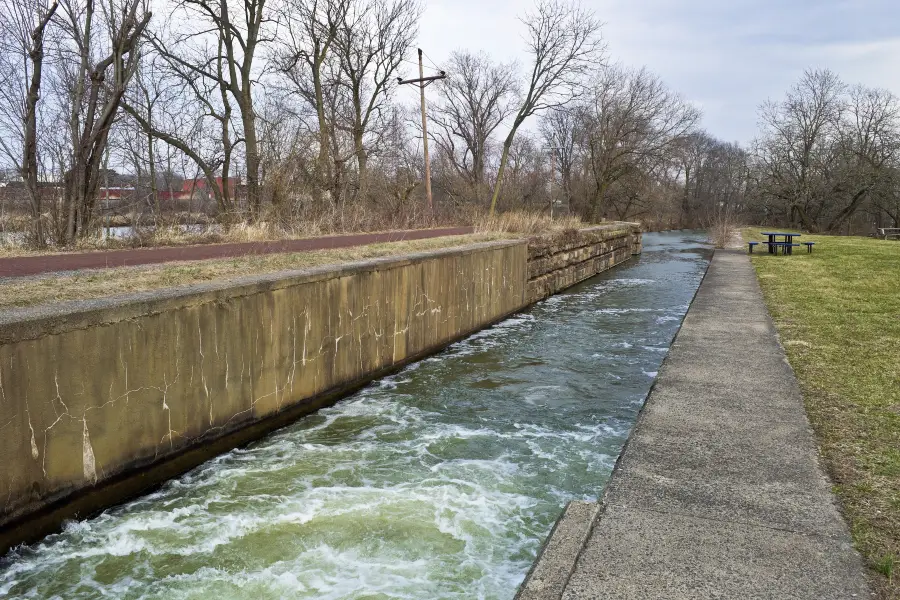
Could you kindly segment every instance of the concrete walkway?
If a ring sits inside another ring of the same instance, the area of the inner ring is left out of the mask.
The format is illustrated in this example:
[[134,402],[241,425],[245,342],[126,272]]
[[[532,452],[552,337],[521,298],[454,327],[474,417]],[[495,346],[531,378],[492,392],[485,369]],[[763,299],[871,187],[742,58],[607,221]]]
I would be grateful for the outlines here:
[[740,251],[717,251],[597,510],[580,503],[569,506],[519,596],[523,599],[749,599],[829,599],[870,598],[864,571],[821,468],[796,381],[779,344],[748,257]]

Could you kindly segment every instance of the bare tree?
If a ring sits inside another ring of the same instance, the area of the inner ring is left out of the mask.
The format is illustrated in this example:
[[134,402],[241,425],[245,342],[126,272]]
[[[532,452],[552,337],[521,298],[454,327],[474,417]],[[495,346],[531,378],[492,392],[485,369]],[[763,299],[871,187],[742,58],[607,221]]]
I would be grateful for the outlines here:
[[285,0],[282,19],[286,36],[278,52],[279,70],[289,79],[291,91],[302,99],[315,111],[318,133],[317,188],[334,189],[334,167],[331,156],[333,120],[329,120],[328,109],[329,85],[334,86],[335,82],[328,82],[328,62],[332,57],[341,26],[345,21],[352,0]]
[[577,2],[571,3],[560,0],[538,0],[535,11],[527,14],[522,20],[527,30],[527,38],[532,61],[522,101],[504,143],[490,207],[490,215],[494,214],[503,182],[503,176],[516,133],[526,119],[537,112],[565,105],[578,95],[586,75],[602,63],[606,49],[599,36],[601,23],[591,11],[583,9]]
[[875,192],[883,179],[893,179],[892,167],[896,166],[900,157],[900,104],[897,97],[887,90],[855,86],[850,90],[839,134],[838,147],[840,166],[833,202],[836,211],[825,226],[826,231],[836,232],[859,208],[865,199]]
[[371,0],[368,2],[354,1],[343,15],[343,22],[338,31],[336,46],[342,76],[339,81],[351,112],[341,120],[341,125],[351,134],[358,168],[358,196],[364,200],[367,196],[367,176],[369,155],[379,144],[387,115],[385,109],[396,86],[394,77],[417,32],[417,23],[423,9],[419,0]]
[[122,0],[102,5],[98,15],[93,0],[62,0],[59,22],[63,35],[58,49],[69,114],[68,124],[71,147],[70,163],[65,180],[63,222],[59,238],[69,244],[88,227],[95,207],[100,180],[100,168],[107,149],[110,130],[118,114],[122,98],[138,64],[138,42],[151,16],[143,0]]
[[819,186],[825,181],[819,176],[828,169],[827,164],[832,158],[831,153],[844,109],[843,95],[846,87],[836,74],[827,70],[809,70],[781,102],[766,102],[760,109],[762,134],[757,143],[757,154],[763,173],[762,183],[765,187],[764,193],[781,201],[784,205],[790,221],[798,222],[809,230],[818,230],[818,225],[812,212],[823,208],[822,200],[824,196]]
[[485,174],[489,153],[489,142],[493,132],[514,112],[517,100],[517,84],[514,64],[494,63],[485,53],[475,54],[461,51],[451,54],[449,62],[449,75],[440,88],[440,101],[432,110],[432,120],[435,125],[432,136],[440,152],[449,159],[456,173],[466,179],[478,201],[485,181]]
[[545,144],[555,156],[560,175],[566,205],[571,211],[571,202],[573,193],[572,186],[573,175],[581,149],[582,134],[581,127],[584,117],[583,112],[585,107],[578,105],[566,107],[558,107],[547,112],[540,121],[539,128]]
[[30,206],[32,219],[31,235],[35,244],[41,247],[45,241],[42,223],[41,197],[38,190],[38,106],[41,96],[45,50],[45,32],[58,7],[58,0],[49,3],[44,0],[23,0],[19,2],[5,2],[0,5],[0,71],[3,75],[0,90],[0,148],[22,178]]
[[[228,70],[221,36],[215,36],[211,43],[186,44],[176,36],[166,37],[154,32],[149,38],[156,55],[147,59],[150,63],[141,79],[123,102],[123,108],[137,123],[147,136],[163,142],[187,156],[207,182],[206,188],[216,202],[220,219],[231,220],[236,216],[237,210],[234,187],[228,184],[232,174],[235,151],[238,141],[233,122],[232,96],[227,86],[226,74]],[[209,77],[197,74],[197,64],[216,75]],[[219,173],[222,185],[216,180]]]
[[680,225],[684,227],[709,226],[722,214],[739,215],[744,213],[750,155],[737,144],[723,142],[700,130],[687,136],[680,142],[675,156],[683,178],[683,192],[681,203]]
[[[200,90],[209,89],[209,85],[196,83],[197,78],[203,78],[217,88],[218,96],[202,93],[198,94],[210,108],[215,108],[214,97],[220,106],[218,110],[210,110],[210,114],[215,114],[225,130],[222,137],[223,143],[229,146],[228,153],[241,141],[243,148],[248,207],[252,218],[258,217],[260,208],[260,163],[255,106],[255,90],[260,72],[259,59],[266,46],[274,40],[274,30],[266,0],[179,0],[179,26],[175,27],[173,39],[168,41],[155,37],[154,46],[186,83]],[[229,130],[231,115],[231,101],[238,108],[242,136],[233,143]],[[227,175],[223,175],[223,187],[227,185]]]
[[700,116],[699,111],[667,88],[658,77],[643,69],[632,70],[619,67],[606,68],[597,82],[591,96],[589,108],[584,114],[583,128],[585,132],[589,166],[593,181],[593,190],[590,201],[592,219],[598,220],[604,217],[607,211],[608,192],[613,185],[641,173],[646,175],[660,168],[667,168],[666,162],[680,139],[689,134],[696,127]]

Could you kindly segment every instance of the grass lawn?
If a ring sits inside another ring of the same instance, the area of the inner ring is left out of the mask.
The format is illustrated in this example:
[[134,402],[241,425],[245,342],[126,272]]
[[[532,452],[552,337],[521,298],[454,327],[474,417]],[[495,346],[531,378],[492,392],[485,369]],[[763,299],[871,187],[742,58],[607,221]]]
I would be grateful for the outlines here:
[[[801,241],[817,242],[812,255],[803,248],[792,256],[770,256],[761,244],[752,260],[786,352],[803,390],[806,407],[822,455],[857,546],[870,567],[880,599],[900,599],[900,413],[900,242],[854,237],[802,235]],[[745,241],[764,240],[756,228],[743,231]]]

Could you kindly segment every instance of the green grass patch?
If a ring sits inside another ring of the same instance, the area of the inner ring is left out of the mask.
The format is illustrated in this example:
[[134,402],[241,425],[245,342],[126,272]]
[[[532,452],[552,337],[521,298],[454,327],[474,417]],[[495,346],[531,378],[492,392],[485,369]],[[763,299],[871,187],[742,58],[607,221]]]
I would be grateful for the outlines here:
[[[857,546],[869,565],[880,598],[900,600],[900,584],[895,572],[896,557],[900,556],[900,242],[854,237],[803,235],[799,240],[817,242],[811,255],[802,246],[791,256],[769,255],[762,244],[752,258],[768,305],[791,364],[800,381],[807,410],[822,455]],[[758,228],[744,230],[745,241],[765,241]]]

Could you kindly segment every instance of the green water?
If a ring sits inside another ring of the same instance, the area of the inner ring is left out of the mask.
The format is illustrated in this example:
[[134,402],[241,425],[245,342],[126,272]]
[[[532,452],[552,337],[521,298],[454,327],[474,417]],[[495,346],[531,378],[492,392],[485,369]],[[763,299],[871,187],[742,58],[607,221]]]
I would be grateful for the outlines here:
[[20,598],[215,599],[432,599],[512,598],[562,507],[570,500],[598,497],[706,267],[709,253],[701,233],[646,234],[643,255],[456,345],[246,448],[223,454],[152,494],[86,521],[69,523],[63,532],[9,554],[0,566],[0,596]]

